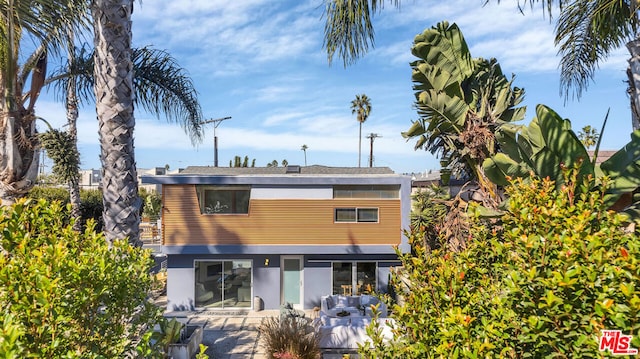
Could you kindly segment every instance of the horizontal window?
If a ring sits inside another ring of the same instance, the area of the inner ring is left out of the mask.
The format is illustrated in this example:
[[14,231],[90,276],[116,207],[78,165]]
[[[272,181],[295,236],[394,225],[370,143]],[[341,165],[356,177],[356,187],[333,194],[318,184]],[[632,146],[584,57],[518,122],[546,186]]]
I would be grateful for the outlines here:
[[250,198],[250,188],[243,186],[236,187],[232,186],[217,187],[213,186],[196,186],[201,214],[248,214]]
[[339,199],[355,198],[360,199],[398,199],[400,187],[397,185],[346,185],[342,186],[333,186],[333,194],[334,198]]
[[336,208],[334,218],[335,222],[351,223],[362,222],[368,222],[373,223],[378,222],[378,208]]

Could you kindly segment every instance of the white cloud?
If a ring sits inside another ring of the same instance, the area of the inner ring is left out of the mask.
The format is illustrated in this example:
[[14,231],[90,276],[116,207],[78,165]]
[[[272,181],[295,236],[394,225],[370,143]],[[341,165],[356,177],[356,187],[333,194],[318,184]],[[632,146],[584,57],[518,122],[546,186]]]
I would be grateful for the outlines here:
[[318,21],[317,12],[307,4],[298,5],[292,9],[286,4],[263,0],[226,2],[214,1],[195,1],[179,2],[165,0],[154,2],[153,8],[143,6],[143,10],[137,19],[134,12],[134,43],[145,43],[150,40],[156,47],[164,48],[168,47],[173,49],[177,56],[187,58],[189,67],[200,73],[222,76],[245,74],[264,71],[263,64],[267,62],[289,60],[296,57],[303,57],[320,47],[319,37],[313,35],[321,28]]
[[265,102],[280,102],[304,91],[303,89],[295,86],[279,86],[269,86],[261,88],[256,91],[256,95],[255,100]]
[[[329,68],[322,45],[324,19],[320,19],[323,0],[289,1],[255,0],[230,1],[214,0],[156,0],[137,5],[133,16],[134,45],[139,46],[151,44],[158,48],[168,50],[193,77],[205,113],[234,117],[217,129],[222,164],[235,154],[248,155],[262,165],[274,159],[288,158],[290,163],[302,162],[302,143],[310,147],[307,153],[309,164],[357,165],[358,125],[348,106],[356,93],[365,93],[372,99],[373,113],[363,126],[362,159],[365,164],[369,149],[368,133],[376,133],[381,136],[373,142],[376,165],[389,165],[396,171],[424,170],[437,167],[437,161],[422,151],[413,151],[413,140],[408,142],[399,135],[417,116],[412,108],[413,94],[408,63],[413,60],[410,48],[416,34],[442,20],[457,22],[474,57],[497,58],[506,74],[516,73],[519,85],[526,88],[541,87],[536,102],[548,103],[551,96],[557,96],[558,58],[553,43],[553,26],[538,7],[520,15],[513,1],[492,2],[483,8],[484,0],[456,0],[444,2],[404,1],[399,11],[385,0],[385,9],[375,17],[376,49],[346,70],[339,61]],[[197,148],[193,147],[188,137],[180,127],[137,113],[135,134],[136,158],[141,168],[170,163],[172,167],[212,163],[213,128],[207,127],[204,142]],[[78,125],[81,148],[89,153],[97,153],[98,135],[94,108],[82,109]],[[51,120],[55,128],[66,123],[63,105],[45,100],[38,103],[38,114]],[[623,72],[626,67],[626,49],[619,49],[596,72],[612,70]],[[606,93],[607,107],[620,101],[625,104],[620,112],[627,113],[628,102],[622,89],[616,88]],[[575,118],[575,111],[593,107],[596,101],[566,110],[558,109],[565,117]],[[97,168],[96,159],[83,153],[84,166]],[[600,113],[607,109],[595,108],[591,112]],[[606,91],[594,83],[591,88]]]

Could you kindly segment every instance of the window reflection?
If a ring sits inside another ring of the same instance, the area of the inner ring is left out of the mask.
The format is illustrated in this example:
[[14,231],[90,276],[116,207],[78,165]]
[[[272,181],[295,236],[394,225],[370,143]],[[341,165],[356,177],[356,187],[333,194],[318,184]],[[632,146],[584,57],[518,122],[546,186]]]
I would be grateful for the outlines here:
[[195,307],[224,308],[251,308],[251,291],[252,283],[251,272],[252,262],[249,260],[231,260],[227,261],[195,261]]

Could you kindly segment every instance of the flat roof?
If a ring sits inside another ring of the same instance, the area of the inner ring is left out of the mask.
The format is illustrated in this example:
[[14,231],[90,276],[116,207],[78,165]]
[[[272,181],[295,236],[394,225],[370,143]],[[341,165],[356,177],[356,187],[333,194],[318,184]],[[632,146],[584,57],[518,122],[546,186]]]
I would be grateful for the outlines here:
[[395,174],[389,167],[330,167],[313,165],[315,166],[261,167],[227,167],[193,166],[188,167],[179,174],[164,175],[160,176],[152,175],[141,176],[142,182],[146,184],[203,184],[226,185],[316,185],[385,184],[406,184],[405,180],[410,182],[410,176]]
[[202,166],[189,166],[179,173],[182,174],[222,175],[289,175],[293,174],[310,175],[327,175],[346,174],[355,175],[378,174],[395,174],[389,167],[332,167],[316,165],[308,166],[289,165],[285,167],[224,167]]

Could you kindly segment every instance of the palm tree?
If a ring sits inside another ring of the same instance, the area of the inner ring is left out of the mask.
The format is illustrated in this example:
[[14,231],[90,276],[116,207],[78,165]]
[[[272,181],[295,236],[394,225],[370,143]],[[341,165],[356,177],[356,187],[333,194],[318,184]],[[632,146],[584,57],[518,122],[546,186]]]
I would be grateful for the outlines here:
[[[556,6],[560,9],[560,15],[557,22],[555,42],[561,55],[561,90],[566,98],[572,95],[577,98],[586,90],[601,61],[605,60],[612,52],[624,45],[630,53],[627,70],[631,108],[631,121],[634,130],[640,129],[640,34],[637,30],[640,25],[640,17],[637,0],[623,0],[619,1],[603,0],[516,0],[520,6],[527,2],[532,6],[537,3],[542,3],[542,9],[551,19],[552,11]],[[345,66],[353,63],[367,52],[370,45],[374,45],[374,31],[371,22],[371,17],[381,10],[384,4],[384,0],[356,0],[352,1],[326,0],[324,15],[326,19],[324,42],[330,64],[336,51],[343,60]],[[389,0],[397,7],[401,1]]]
[[[36,134],[36,120],[35,105],[44,83],[48,53],[54,53],[64,46],[67,39],[66,30],[79,33],[88,27],[87,1],[81,0],[35,0],[33,1],[3,1],[1,5],[2,11],[0,15],[3,25],[0,31],[0,68],[2,80],[2,89],[0,97],[2,98],[0,128],[0,199],[4,205],[12,204],[15,199],[25,194],[36,182],[39,159],[39,146]],[[31,54],[23,52],[33,48],[34,41],[37,49]],[[27,84],[26,79],[31,79],[31,83]]]
[[579,98],[582,93],[588,86],[598,68],[601,61],[605,60],[612,52],[625,45],[630,54],[627,70],[628,83],[629,87],[627,91],[630,97],[632,126],[634,130],[640,129],[640,34],[637,30],[640,25],[640,19],[638,11],[638,2],[634,0],[611,1],[607,0],[529,0],[530,4],[541,2],[546,6],[541,7],[551,15],[552,7],[557,4],[560,8],[560,14],[556,26],[555,42],[561,55],[561,87],[566,98],[570,96],[572,89],[574,97]]
[[307,162],[306,151],[308,148],[309,147],[305,144],[303,144],[301,148],[301,149],[304,153],[305,166],[307,166]]
[[352,114],[357,114],[357,120],[359,123],[359,150],[358,167],[361,167],[361,148],[362,128],[362,124],[366,121],[370,114],[371,110],[371,106],[369,98],[364,94],[356,95],[356,99],[351,102],[351,106]]
[[104,233],[108,241],[126,238],[134,245],[141,245],[139,238],[139,230],[141,199],[138,194],[137,173],[135,164],[133,131],[135,126],[133,101],[134,95],[132,54],[131,43],[132,34],[131,27],[132,0],[91,0],[91,6],[94,28],[94,43],[96,54],[94,67],[95,83],[96,110],[99,124],[99,131],[103,177],[102,181],[104,213]]
[[[133,49],[132,53],[134,72],[133,82],[136,93],[134,104],[145,109],[159,117],[164,113],[168,121],[181,123],[194,144],[201,139],[201,127],[202,115],[193,83],[184,69],[180,67],[176,60],[164,51],[144,47]],[[77,168],[80,160],[71,156],[77,155],[76,134],[76,123],[78,115],[78,103],[86,104],[95,102],[93,94],[94,78],[93,74],[94,62],[94,53],[83,48],[77,50],[71,47],[68,64],[59,69],[46,81],[46,85],[56,86],[57,93],[64,97],[67,104],[68,134],[73,137],[74,149],[63,153],[69,155],[62,160],[67,164],[75,163]],[[73,207],[79,207],[79,197],[76,205],[73,199],[73,194],[76,190],[79,196],[78,175],[79,168],[74,169],[69,168],[64,177],[68,179],[73,216]],[[49,140],[49,144],[56,145]]]
[[[71,218],[75,219],[73,227],[76,231],[81,231],[81,215],[80,178],[79,172],[80,168],[80,161],[77,143],[77,120],[79,116],[78,103],[77,85],[75,81],[67,81],[65,88],[65,98],[67,118],[68,133],[72,143],[69,153],[73,156],[77,156],[76,160],[68,160],[64,162],[74,164],[66,174],[70,197],[71,211]],[[74,36],[72,32],[68,31],[70,41],[68,45],[68,62],[73,63],[75,58],[73,42]]]
[[578,136],[579,139],[586,148],[588,149],[596,145],[598,141],[599,137],[598,131],[594,128],[589,125],[585,126],[579,131]]
[[[374,42],[374,30],[372,24],[372,17],[383,8],[385,0],[355,0],[351,1],[331,0],[325,0],[325,7],[323,16],[326,20],[324,34],[324,46],[327,50],[328,60],[331,65],[336,50],[342,59],[345,67],[354,63],[357,59],[368,51],[370,44],[373,48]],[[400,5],[400,0],[389,0],[397,7]]]

